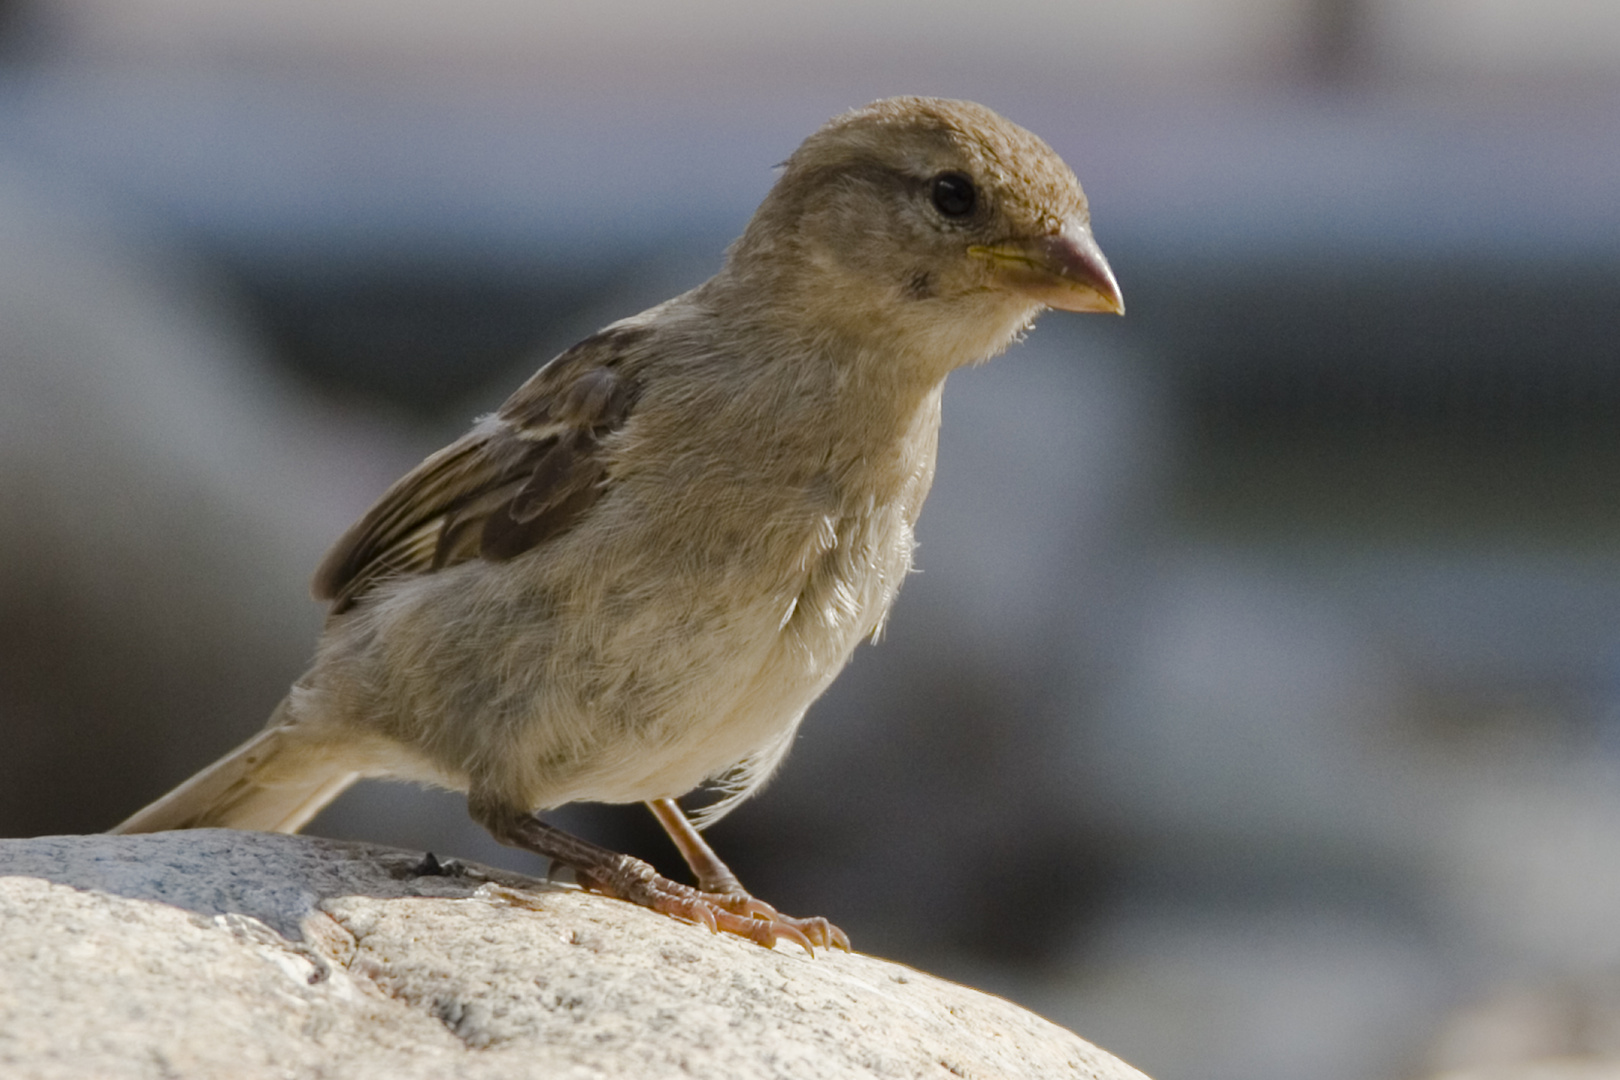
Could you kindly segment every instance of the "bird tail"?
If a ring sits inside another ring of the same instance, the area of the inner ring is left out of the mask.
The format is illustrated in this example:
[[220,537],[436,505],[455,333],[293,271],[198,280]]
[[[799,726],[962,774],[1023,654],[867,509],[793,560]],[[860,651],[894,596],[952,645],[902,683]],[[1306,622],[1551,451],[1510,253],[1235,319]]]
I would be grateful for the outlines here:
[[109,831],[115,835],[195,828],[219,827],[289,833],[295,833],[361,775],[331,750],[330,744],[309,737],[290,721],[288,701],[282,702],[263,731]]

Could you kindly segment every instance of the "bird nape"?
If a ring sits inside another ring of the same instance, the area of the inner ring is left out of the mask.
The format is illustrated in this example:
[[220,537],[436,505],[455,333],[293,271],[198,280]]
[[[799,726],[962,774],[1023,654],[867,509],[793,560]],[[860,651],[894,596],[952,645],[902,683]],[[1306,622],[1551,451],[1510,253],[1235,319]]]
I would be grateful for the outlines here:
[[[794,919],[749,896],[673,800],[705,782],[727,792],[698,822],[714,820],[763,783],[785,755],[804,712],[884,619],[911,564],[914,524],[932,479],[944,377],[999,353],[1045,308],[1123,313],[1120,290],[1091,233],[1087,202],[1072,172],[1043,141],[978,104],[895,97],[835,117],[796,150],[717,274],[694,290],[610,326],[552,359],[498,409],[395,483],[334,546],[315,575],[315,595],[332,603],[314,660],[259,735],[121,824],[117,833],[216,826],[295,832],[358,777],[395,777],[467,792],[469,812],[498,839],[571,867],[584,887],[760,942],[848,947],[847,937],[824,919]],[[543,823],[536,813],[578,800],[647,803],[692,868],[696,888]]]

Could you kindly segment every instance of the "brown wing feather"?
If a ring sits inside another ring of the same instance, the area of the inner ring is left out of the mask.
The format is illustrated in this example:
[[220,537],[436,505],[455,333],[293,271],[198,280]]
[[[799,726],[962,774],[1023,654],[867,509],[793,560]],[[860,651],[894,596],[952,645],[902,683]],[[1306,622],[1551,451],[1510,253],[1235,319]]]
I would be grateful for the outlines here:
[[616,328],[592,336],[551,361],[512,396],[492,419],[428,458],[400,480],[331,548],[316,573],[312,587],[317,598],[331,600],[333,614],[347,610],[380,582],[402,576],[430,573],[477,557],[495,561],[516,557],[571,527],[601,495],[608,475],[602,439],[625,422],[634,399],[634,387],[615,369],[626,348],[646,334],[637,328]]

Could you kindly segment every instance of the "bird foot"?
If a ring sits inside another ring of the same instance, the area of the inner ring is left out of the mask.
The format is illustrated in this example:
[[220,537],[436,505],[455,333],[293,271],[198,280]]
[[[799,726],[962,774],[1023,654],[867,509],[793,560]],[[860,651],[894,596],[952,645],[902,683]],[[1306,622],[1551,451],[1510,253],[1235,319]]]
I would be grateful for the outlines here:
[[[630,902],[660,913],[707,926],[711,931],[733,933],[771,949],[778,940],[793,941],[813,954],[815,945],[851,951],[848,937],[824,918],[802,919],[786,916],[739,888],[708,892],[664,878],[646,861],[611,851],[547,824],[532,814],[503,810],[500,804],[469,799],[474,818],[484,824],[496,838],[572,868],[579,885],[589,890]],[[708,880],[735,884],[735,878],[709,854],[707,862],[718,868]]]
[[705,892],[658,875],[651,865],[629,856],[623,856],[613,865],[575,873],[580,884],[589,890],[631,902],[658,912],[708,927],[713,932],[732,933],[771,949],[780,939],[795,942],[813,955],[816,946],[851,951],[848,935],[822,917],[798,918],[781,914],[775,908],[743,892],[721,894]]

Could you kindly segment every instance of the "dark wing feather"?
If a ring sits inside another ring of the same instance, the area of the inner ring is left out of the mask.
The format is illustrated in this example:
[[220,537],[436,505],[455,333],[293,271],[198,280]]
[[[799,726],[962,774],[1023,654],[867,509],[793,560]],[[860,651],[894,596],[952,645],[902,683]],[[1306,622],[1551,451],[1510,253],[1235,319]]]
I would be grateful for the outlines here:
[[317,598],[331,600],[333,614],[349,609],[380,582],[402,576],[429,573],[476,558],[498,561],[514,558],[568,529],[599,499],[608,478],[602,439],[625,423],[635,398],[634,387],[617,369],[626,349],[648,333],[640,328],[619,327],[592,336],[551,361],[512,396],[493,417],[456,442],[432,455],[400,480],[333,546],[317,571],[312,587]]

